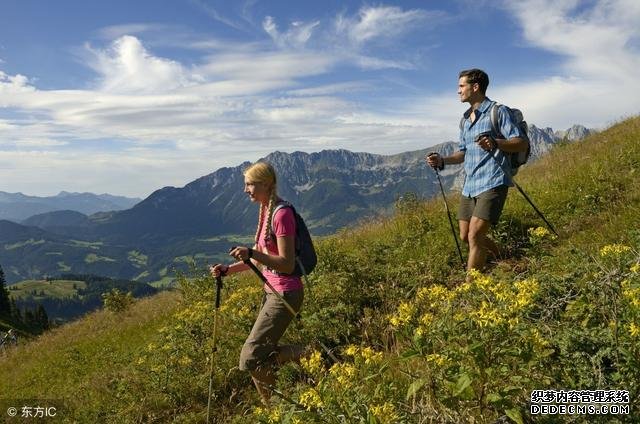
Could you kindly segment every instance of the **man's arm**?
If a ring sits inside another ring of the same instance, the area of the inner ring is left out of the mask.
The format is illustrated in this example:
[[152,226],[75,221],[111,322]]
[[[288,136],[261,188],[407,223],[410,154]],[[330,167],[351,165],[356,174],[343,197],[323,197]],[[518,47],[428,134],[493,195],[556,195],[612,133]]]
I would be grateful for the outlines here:
[[495,140],[497,148],[503,151],[508,153],[512,153],[526,151],[528,147],[528,143],[526,139],[518,137],[516,137],[508,140],[504,139],[497,139]]
[[458,164],[464,162],[465,152],[463,151],[457,151],[450,156],[444,157],[437,153],[431,153],[426,156],[426,161],[428,165],[432,167],[441,169],[447,164]]

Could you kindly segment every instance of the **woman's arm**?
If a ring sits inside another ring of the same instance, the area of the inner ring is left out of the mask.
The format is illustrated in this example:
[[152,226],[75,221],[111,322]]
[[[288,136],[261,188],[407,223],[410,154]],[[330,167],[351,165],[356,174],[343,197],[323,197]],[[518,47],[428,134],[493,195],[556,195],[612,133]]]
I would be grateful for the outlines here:
[[[295,234],[288,235],[276,238],[279,254],[275,255],[266,254],[257,250],[251,249],[251,254],[248,247],[237,247],[230,252],[230,255],[241,261],[243,261],[250,257],[254,260],[276,271],[284,273],[292,273],[295,268]],[[248,265],[242,263],[246,270]]]

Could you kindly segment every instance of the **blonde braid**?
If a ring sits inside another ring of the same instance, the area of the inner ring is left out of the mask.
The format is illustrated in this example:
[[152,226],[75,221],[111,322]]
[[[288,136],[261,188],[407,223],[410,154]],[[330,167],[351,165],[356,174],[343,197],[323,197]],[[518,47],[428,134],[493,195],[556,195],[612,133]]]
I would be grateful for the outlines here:
[[276,187],[274,186],[271,192],[269,201],[268,208],[267,222],[265,228],[265,240],[271,237],[271,230],[272,226],[273,212],[275,208],[277,202]]
[[255,239],[255,243],[257,247],[258,243],[261,227],[262,229],[263,220],[263,216],[264,206],[260,203],[258,225],[256,230]]

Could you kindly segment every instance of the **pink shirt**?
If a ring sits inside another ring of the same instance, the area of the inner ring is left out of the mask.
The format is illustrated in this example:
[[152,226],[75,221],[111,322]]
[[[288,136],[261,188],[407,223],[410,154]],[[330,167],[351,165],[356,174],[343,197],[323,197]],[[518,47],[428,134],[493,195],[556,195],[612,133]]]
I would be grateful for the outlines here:
[[[276,237],[295,236],[296,226],[295,217],[291,208],[285,207],[280,209],[274,214],[272,222],[272,232]],[[278,275],[269,270],[264,267],[263,272],[267,280],[273,287],[276,291],[281,292],[297,290],[303,287],[300,277],[288,275]],[[257,245],[260,251],[272,255],[279,255],[276,238],[270,237],[265,241],[264,229],[261,229]],[[266,215],[263,220],[264,225],[266,225],[267,217]],[[270,213],[265,207],[265,215]],[[270,291],[268,287],[265,284],[265,290]]]

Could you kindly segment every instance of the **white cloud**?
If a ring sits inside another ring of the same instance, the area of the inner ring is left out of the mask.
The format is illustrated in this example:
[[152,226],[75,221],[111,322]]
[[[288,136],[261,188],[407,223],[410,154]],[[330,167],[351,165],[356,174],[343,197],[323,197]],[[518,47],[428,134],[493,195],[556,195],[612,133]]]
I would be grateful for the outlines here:
[[94,50],[88,45],[87,49],[94,54],[94,61],[89,63],[101,77],[101,91],[113,93],[159,93],[168,92],[180,87],[184,87],[194,83],[193,78],[180,64],[174,61],[153,56],[145,49],[140,40],[133,36],[126,35],[121,37],[114,42],[108,50]]
[[0,120],[0,140],[11,140],[0,145],[0,176],[7,189],[35,194],[55,193],[62,189],[77,191],[95,191],[144,196],[154,189],[168,184],[180,186],[219,167],[256,159],[278,149],[311,151],[326,147],[395,152],[412,142],[421,142],[420,130],[406,125],[377,124],[373,122],[349,122],[343,118],[364,107],[341,98],[345,90],[375,90],[373,84],[349,83],[312,86],[301,83],[302,79],[331,72],[343,59],[327,52],[283,49],[270,50],[263,45],[248,44],[238,51],[233,45],[200,58],[200,62],[189,66],[152,54],[136,36],[123,36],[104,48],[86,46],[91,60],[87,62],[97,74],[94,87],[81,90],[41,90],[25,76],[0,74],[0,90],[3,103],[15,116]]
[[206,3],[200,0],[191,0],[191,2],[202,10],[210,17],[216,21],[233,28],[237,30],[245,30],[244,26],[240,23],[233,20],[221,14],[218,10]]
[[640,92],[640,80],[635,76],[640,65],[640,56],[634,44],[640,37],[640,3],[632,0],[600,0],[587,4],[576,1],[557,2],[552,0],[516,0],[505,3],[507,8],[521,24],[525,40],[533,46],[559,54],[564,60],[561,74],[548,76],[538,81],[518,82],[496,91],[510,103],[526,105],[530,122],[538,122],[557,128],[570,122],[599,127],[640,112],[640,99],[632,93]]
[[278,30],[277,24],[272,16],[266,16],[263,22],[263,28],[268,35],[272,38],[276,45],[282,48],[288,47],[299,48],[304,47],[311,37],[315,28],[319,26],[320,21],[315,21],[308,23],[297,21],[291,23],[290,27],[286,32],[282,33]]
[[416,9],[410,10],[404,10],[398,7],[383,6],[375,7],[371,7],[367,6],[360,9],[357,17],[351,17],[342,15],[338,15],[335,21],[335,29],[338,34],[345,34],[348,39],[355,45],[359,45],[379,39],[392,39],[408,32],[415,26],[423,22],[431,16],[442,15],[438,13],[432,15],[423,10]]

